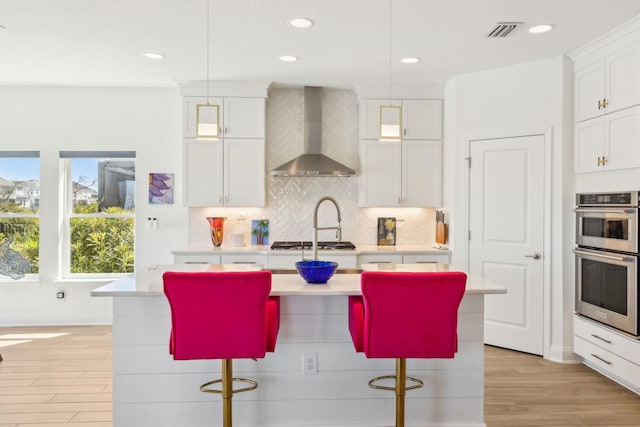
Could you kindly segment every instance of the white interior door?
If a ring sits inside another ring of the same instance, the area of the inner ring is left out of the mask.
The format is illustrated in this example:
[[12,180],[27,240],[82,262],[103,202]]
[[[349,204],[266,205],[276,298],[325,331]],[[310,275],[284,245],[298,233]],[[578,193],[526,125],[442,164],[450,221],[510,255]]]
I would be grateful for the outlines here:
[[470,141],[471,166],[470,175],[469,228],[470,232],[469,251],[469,272],[481,276],[506,288],[507,294],[485,296],[485,343],[539,355],[543,355],[543,290],[544,274],[542,261],[544,242],[544,135]]

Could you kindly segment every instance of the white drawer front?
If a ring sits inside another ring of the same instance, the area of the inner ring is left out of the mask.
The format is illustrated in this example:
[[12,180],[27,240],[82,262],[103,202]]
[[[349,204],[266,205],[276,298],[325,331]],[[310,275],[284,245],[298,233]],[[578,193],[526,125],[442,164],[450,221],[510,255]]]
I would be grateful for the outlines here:
[[637,392],[640,392],[640,366],[639,366],[579,337],[575,337],[574,342],[574,351],[584,359],[584,362],[598,370],[610,375],[617,381],[624,385],[633,389]]
[[597,323],[576,316],[574,323],[574,334],[579,337],[635,364],[640,366],[640,341],[612,331],[606,327],[598,325]]
[[218,254],[174,254],[174,263],[179,264],[187,264],[191,263],[206,264],[220,264],[220,255]]

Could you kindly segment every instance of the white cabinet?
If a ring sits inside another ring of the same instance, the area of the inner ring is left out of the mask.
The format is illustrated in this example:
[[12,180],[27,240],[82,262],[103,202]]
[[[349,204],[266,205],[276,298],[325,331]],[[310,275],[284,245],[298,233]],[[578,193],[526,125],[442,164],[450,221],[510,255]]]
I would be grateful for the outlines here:
[[402,254],[392,253],[394,254],[386,253],[380,254],[368,254],[358,255],[357,262],[358,268],[361,268],[362,264],[403,264],[403,258]]
[[403,127],[402,136],[403,140],[411,139],[412,140],[442,140],[442,100],[402,100],[402,123]]
[[575,124],[575,169],[577,173],[634,168],[640,167],[640,144],[636,141],[640,140],[640,106],[622,110]]
[[410,264],[419,263],[417,264],[426,263],[436,263],[449,264],[450,262],[449,253],[427,253],[423,254],[403,254],[403,264]]
[[358,255],[357,262],[358,268],[361,268],[362,264],[405,264],[436,263],[449,264],[449,253],[380,253],[378,254],[366,254]]
[[185,206],[264,206],[265,202],[265,154],[264,139],[229,139],[213,141],[192,139],[185,141],[184,165],[185,177]]
[[[441,205],[442,159],[442,100],[392,100],[366,99],[359,102],[360,161],[361,167],[359,205],[365,207],[436,207]],[[391,105],[402,107],[402,141],[379,141],[380,106]]]
[[375,140],[379,139],[380,119],[380,106],[402,106],[402,139],[435,140],[442,139],[442,100],[390,100],[368,100],[361,100],[359,104],[359,127],[360,139],[368,139]]
[[207,97],[185,97],[183,101],[184,107],[184,160],[185,190],[184,205],[194,207],[220,206],[261,207],[265,205],[265,98],[209,98],[209,103],[220,107],[220,139],[195,139],[196,127],[197,104],[207,104]]
[[[240,98],[228,97],[222,98],[214,97],[210,97],[208,103],[219,106],[219,114],[221,122],[220,131],[221,138],[252,138],[263,139],[265,136],[265,100],[262,98]],[[195,138],[196,134],[196,117],[198,104],[207,104],[207,97],[184,97],[184,127],[183,132],[185,138]]]
[[576,315],[574,319],[574,352],[583,358],[584,363],[640,394],[640,341],[634,339],[612,329]]
[[194,253],[184,254],[185,253],[177,254],[174,253],[174,264],[221,264],[221,255],[212,253],[192,254]]
[[578,122],[640,104],[640,45],[636,45],[629,48],[618,51],[609,55],[605,58],[585,66],[577,66],[575,73],[575,120]]
[[441,140],[405,140],[398,142],[382,142],[375,140],[362,140],[360,154],[361,169],[359,206],[402,207],[436,207],[441,205]]
[[254,264],[262,266],[264,269],[268,264],[268,257],[266,254],[249,253],[245,254],[221,254],[221,264]]
[[[268,265],[270,269],[295,269],[295,263],[302,260],[303,255],[301,251],[295,251],[295,253],[290,253],[286,251],[272,252],[269,253],[268,260]],[[338,269],[352,268],[356,268],[356,255],[354,252],[346,251],[319,251],[318,258],[320,260],[338,262]],[[304,259],[311,259],[312,255],[311,251],[304,251]]]

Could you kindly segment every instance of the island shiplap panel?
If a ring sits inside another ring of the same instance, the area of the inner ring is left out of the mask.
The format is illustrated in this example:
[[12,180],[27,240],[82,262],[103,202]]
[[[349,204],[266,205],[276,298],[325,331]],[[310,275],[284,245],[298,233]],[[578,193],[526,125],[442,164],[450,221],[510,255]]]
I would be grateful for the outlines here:
[[[367,384],[372,377],[394,373],[394,359],[369,359],[354,350],[348,329],[347,296],[281,296],[281,324],[276,351],[257,361],[249,360],[234,360],[234,375],[256,379],[260,385],[256,391],[234,395],[234,423],[245,426],[308,426],[310,422],[320,425],[368,426],[393,425],[394,393],[370,389]],[[114,427],[147,425],[162,426],[218,426],[222,423],[220,396],[199,392],[199,385],[219,377],[221,362],[216,360],[174,361],[167,351],[170,328],[170,311],[165,296],[152,297],[119,297],[114,299],[113,349]],[[407,426],[483,427],[484,366],[483,329],[483,295],[466,295],[459,311],[459,351],[455,359],[408,360],[408,374],[423,379],[427,386],[407,393]],[[318,353],[318,375],[303,375],[303,353]]]

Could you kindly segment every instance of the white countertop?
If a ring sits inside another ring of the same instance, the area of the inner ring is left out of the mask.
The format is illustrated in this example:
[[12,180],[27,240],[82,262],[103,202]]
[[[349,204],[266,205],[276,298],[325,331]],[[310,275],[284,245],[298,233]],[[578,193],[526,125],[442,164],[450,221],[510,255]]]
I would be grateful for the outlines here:
[[[241,254],[250,253],[287,255],[288,254],[300,254],[301,250],[272,250],[268,245],[248,245],[237,247],[223,244],[221,247],[215,248],[211,245],[207,246],[197,246],[180,248],[172,250],[171,253],[175,255],[192,255],[215,254]],[[334,254],[340,255],[388,253],[401,253],[405,254],[422,253],[435,253],[450,254],[450,249],[438,249],[432,245],[402,245],[390,246],[360,245],[356,244],[356,250],[321,250],[318,252],[330,252]]]
[[[92,291],[90,295],[98,297],[138,297],[163,296],[162,274],[166,271],[247,271],[261,269],[257,265],[231,264],[227,265],[213,264],[173,264],[156,266],[149,269],[107,284]],[[348,274],[336,274],[325,284],[307,284],[297,273],[292,274],[273,274],[271,295],[277,296],[298,295],[320,296],[341,295],[360,295],[360,274],[356,273]],[[363,271],[461,271],[448,264],[437,264],[362,264]],[[465,294],[506,294],[506,289],[500,286],[473,275],[468,275],[466,290]]]

